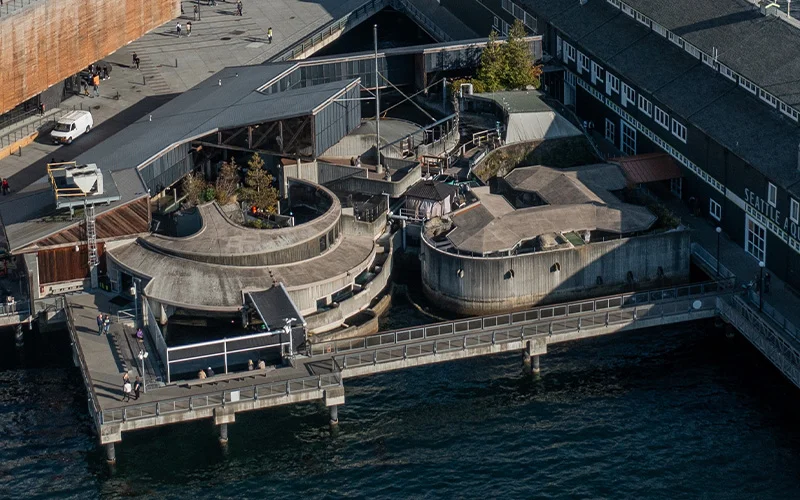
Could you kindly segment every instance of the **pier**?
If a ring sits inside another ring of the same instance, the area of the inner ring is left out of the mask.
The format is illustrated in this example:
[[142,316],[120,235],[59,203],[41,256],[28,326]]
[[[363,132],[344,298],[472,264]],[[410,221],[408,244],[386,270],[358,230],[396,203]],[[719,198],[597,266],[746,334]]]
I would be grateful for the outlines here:
[[141,366],[135,359],[136,346],[126,346],[131,336],[121,323],[114,324],[111,335],[97,335],[96,316],[109,306],[102,295],[80,295],[68,299],[66,310],[75,360],[81,371],[88,395],[87,404],[101,444],[106,447],[108,461],[115,461],[115,443],[121,442],[123,433],[157,426],[211,418],[218,427],[221,442],[227,441],[227,425],[234,423],[236,413],[321,399],[330,410],[331,425],[338,423],[338,409],[345,401],[344,381],[349,378],[437,363],[514,351],[523,353],[524,367],[533,373],[540,371],[540,356],[546,354],[548,345],[619,332],[717,317],[720,300],[733,292],[729,281],[713,282],[616,295],[589,300],[544,306],[511,313],[471,318],[385,332],[357,339],[312,344],[305,355],[295,356],[290,366],[217,375],[204,380],[179,381],[164,385],[149,383],[137,402],[121,402],[122,371],[130,370],[150,380],[159,371],[157,361],[151,358]]

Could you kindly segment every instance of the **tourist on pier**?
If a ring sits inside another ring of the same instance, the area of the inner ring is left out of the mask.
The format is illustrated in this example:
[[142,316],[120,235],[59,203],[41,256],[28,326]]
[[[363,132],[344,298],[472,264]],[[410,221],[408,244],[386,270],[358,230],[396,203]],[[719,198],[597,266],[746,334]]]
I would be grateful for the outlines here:
[[10,186],[8,181],[7,178],[3,178],[1,183],[0,184],[2,188],[2,194],[5,195],[9,193],[10,191]]
[[[199,19],[198,18],[199,9],[198,5],[195,5],[193,11],[193,18],[195,21]],[[190,33],[190,29],[188,32]]]
[[103,329],[105,334],[108,335],[110,332],[111,319],[110,319],[109,315],[105,315]]
[[240,17],[241,16],[243,15],[243,5],[241,0],[240,0],[236,2],[237,13]]
[[176,31],[178,36],[181,36],[182,27],[179,21],[178,23],[177,21],[176,26]]
[[93,88],[94,96],[99,97],[100,95],[99,89],[100,83],[100,78],[98,74],[95,74],[92,78],[92,84]]
[[143,342],[143,330],[140,328],[138,328],[136,332],[136,337],[139,342]]
[[268,43],[270,44],[272,43],[273,35],[273,31],[272,27],[269,27],[267,33]]
[[135,68],[138,69],[140,68],[140,60],[137,54],[137,53],[134,52],[132,56],[132,61]]
[[190,36],[192,31],[192,22],[190,21],[186,23],[187,31],[187,36]]
[[102,313],[98,315],[96,319],[97,321],[98,331],[98,335],[102,335],[104,327],[104,319]]
[[254,364],[252,360],[248,360],[248,371],[253,371],[254,369]]
[[201,369],[198,373],[198,379],[206,379],[207,377],[205,371]]
[[129,401],[131,400],[131,396],[132,388],[130,381],[126,381],[123,385],[123,394],[122,401]]
[[266,368],[266,366],[264,360],[259,360],[257,365],[259,370],[262,370]]
[[209,377],[213,377],[215,374],[212,368],[209,366],[206,370],[206,375]]
[[135,381],[133,385],[134,399],[138,400],[142,387],[142,383],[140,377],[136,375]]

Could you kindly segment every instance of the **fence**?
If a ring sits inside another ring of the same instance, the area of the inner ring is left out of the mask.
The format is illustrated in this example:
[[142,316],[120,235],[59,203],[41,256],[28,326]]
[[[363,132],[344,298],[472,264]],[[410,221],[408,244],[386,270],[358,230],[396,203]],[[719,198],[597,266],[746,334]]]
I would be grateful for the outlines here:
[[339,353],[414,340],[421,340],[437,336],[463,334],[480,331],[495,330],[508,326],[525,325],[543,321],[552,322],[559,319],[596,312],[605,312],[623,308],[700,296],[723,291],[729,288],[727,283],[706,282],[692,285],[604,297],[597,299],[534,308],[524,311],[436,323],[430,325],[381,333],[368,337],[315,344],[311,346],[310,356]]
[[152,339],[160,358],[161,363],[166,372],[167,383],[170,383],[169,354],[166,342],[160,327],[151,310],[148,299],[142,296],[143,305],[146,311],[144,318],[145,329],[150,333],[150,338]]
[[21,300],[10,303],[4,303],[0,304],[0,317],[4,316],[8,316],[24,314],[26,315],[30,314],[30,300]]
[[719,266],[716,258],[707,251],[698,243],[691,243],[691,252],[694,257],[707,267],[707,271],[711,273],[716,273],[718,269],[719,277],[725,279],[732,280],[736,280],[736,275],[725,266],[719,263]]
[[0,16],[12,14],[16,11],[21,9],[26,6],[43,1],[41,0],[6,0],[1,7],[0,5]]
[[336,372],[317,376],[312,376],[290,380],[259,384],[243,388],[215,391],[184,397],[164,400],[156,402],[111,409],[102,411],[102,423],[124,422],[198,410],[223,406],[240,401],[255,401],[320,390],[341,385],[341,378]]
[[[60,117],[68,111],[59,109],[60,110],[44,115],[39,115],[39,110],[32,110],[26,113],[26,116],[9,125],[19,124],[19,127],[1,136],[0,137],[0,149],[7,147],[22,139],[29,137],[49,122],[55,124]],[[23,124],[20,122],[35,117],[35,120]]]
[[[419,337],[420,342],[397,345],[396,339],[390,347],[371,349],[365,348],[357,352],[348,352],[334,359],[344,370],[367,365],[374,365],[418,357],[434,355],[483,347],[507,344],[514,342],[521,343],[527,338],[538,335],[550,335],[549,343],[570,340],[567,335],[595,328],[691,313],[716,311],[716,301],[707,301],[698,308],[693,303],[692,299],[653,304],[622,310],[610,311],[540,324],[514,326],[510,328],[451,336],[447,338],[435,338],[428,340],[423,336]],[[417,339],[410,336],[402,341]]]
[[423,29],[429,33],[434,38],[440,41],[447,42],[452,41],[452,37],[448,35],[434,22],[426,15],[407,0],[390,0],[389,2],[395,9],[405,13],[407,15],[422,25]]

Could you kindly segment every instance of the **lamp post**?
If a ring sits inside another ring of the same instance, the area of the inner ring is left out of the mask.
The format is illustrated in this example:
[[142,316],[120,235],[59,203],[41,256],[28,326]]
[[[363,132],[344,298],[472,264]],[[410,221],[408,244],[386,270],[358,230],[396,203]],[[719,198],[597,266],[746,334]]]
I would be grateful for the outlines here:
[[718,278],[720,274],[720,239],[722,230],[721,227],[717,226],[715,230],[717,235],[717,242],[716,265],[716,274]]
[[139,327],[138,317],[139,313],[138,300],[138,294],[140,282],[139,278],[133,277],[132,281],[133,285],[130,290],[132,295],[134,296],[134,305],[135,309],[134,312],[135,316],[134,318],[135,328]]
[[144,361],[150,354],[145,350],[143,349],[139,351],[137,358],[141,361],[142,371],[141,369],[142,377],[142,389],[145,394],[146,392],[146,387]]
[[759,285],[759,311],[763,313],[763,295],[764,289],[763,291],[764,282],[763,277],[765,265],[765,261],[759,261],[760,274]]

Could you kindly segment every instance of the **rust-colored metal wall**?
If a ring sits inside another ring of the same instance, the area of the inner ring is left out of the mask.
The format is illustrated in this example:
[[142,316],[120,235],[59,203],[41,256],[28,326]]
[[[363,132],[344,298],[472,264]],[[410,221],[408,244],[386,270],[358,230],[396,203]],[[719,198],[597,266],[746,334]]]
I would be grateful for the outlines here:
[[153,29],[180,15],[180,0],[42,0],[0,17],[0,114],[8,110],[101,59]]
[[[75,251],[74,247],[66,247],[39,251],[37,255],[39,271],[39,281],[40,285],[83,279],[89,277],[88,254],[88,248],[86,244],[78,246],[79,250]],[[101,264],[101,271],[105,269],[105,247],[104,243],[98,243],[97,249]]]

